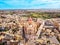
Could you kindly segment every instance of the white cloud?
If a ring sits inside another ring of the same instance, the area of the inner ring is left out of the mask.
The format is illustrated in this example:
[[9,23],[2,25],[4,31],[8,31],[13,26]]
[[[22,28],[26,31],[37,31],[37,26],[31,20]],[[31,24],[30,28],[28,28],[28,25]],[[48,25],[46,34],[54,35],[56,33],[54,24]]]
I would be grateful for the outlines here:
[[27,8],[60,8],[59,4],[60,6],[60,0],[5,0],[2,2],[6,2],[5,3],[12,6],[13,7],[21,7],[21,5],[24,9],[24,7]]

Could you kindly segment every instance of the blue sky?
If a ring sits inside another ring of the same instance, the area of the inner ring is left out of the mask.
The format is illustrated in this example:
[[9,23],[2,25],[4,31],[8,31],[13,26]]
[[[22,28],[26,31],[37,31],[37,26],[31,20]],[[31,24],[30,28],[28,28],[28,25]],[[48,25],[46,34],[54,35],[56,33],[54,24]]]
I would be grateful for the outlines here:
[[60,0],[0,0],[0,9],[60,9]]

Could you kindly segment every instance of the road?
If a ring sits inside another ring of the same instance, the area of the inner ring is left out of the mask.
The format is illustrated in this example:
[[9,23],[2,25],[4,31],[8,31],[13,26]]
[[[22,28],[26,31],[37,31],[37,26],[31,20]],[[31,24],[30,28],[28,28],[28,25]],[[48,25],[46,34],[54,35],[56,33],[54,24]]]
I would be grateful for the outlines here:
[[45,22],[45,20],[43,20],[43,22],[39,28],[36,34],[38,39],[38,37],[39,37],[44,26]]

